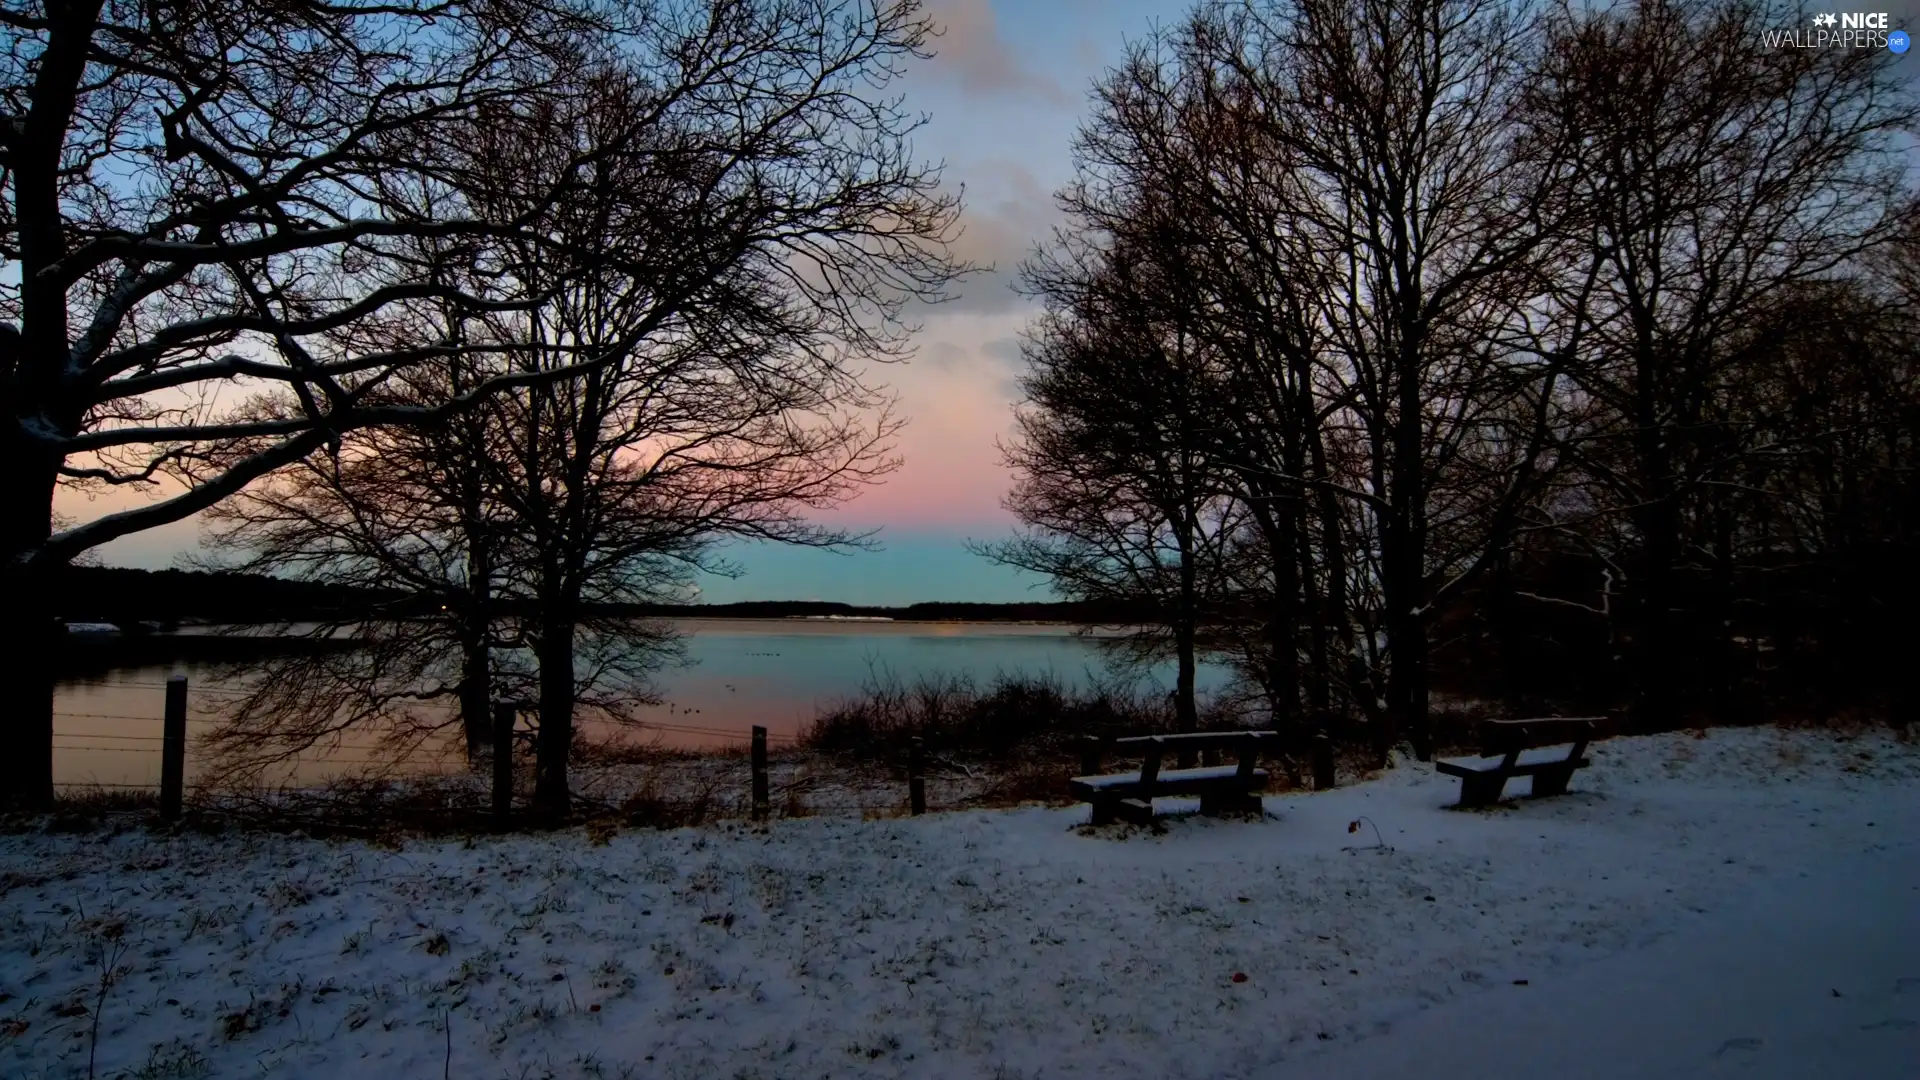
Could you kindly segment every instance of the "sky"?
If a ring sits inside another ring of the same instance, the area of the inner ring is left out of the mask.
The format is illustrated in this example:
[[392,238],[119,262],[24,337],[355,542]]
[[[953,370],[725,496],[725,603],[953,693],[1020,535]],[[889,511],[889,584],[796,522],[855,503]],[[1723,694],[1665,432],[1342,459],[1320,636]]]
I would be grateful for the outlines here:
[[[931,13],[942,30],[932,59],[911,69],[899,85],[910,107],[929,116],[913,140],[919,158],[943,165],[946,183],[964,191],[963,231],[955,247],[960,259],[994,268],[966,280],[954,301],[922,312],[915,359],[877,371],[876,379],[894,392],[908,424],[897,442],[902,468],[822,521],[877,532],[879,549],[837,553],[759,545],[733,545],[724,555],[746,572],[734,579],[702,576],[702,595],[707,601],[819,599],[861,604],[1052,599],[1044,581],[988,562],[966,551],[965,542],[1009,536],[1015,521],[999,504],[1010,483],[996,443],[1010,432],[1019,365],[1017,334],[1035,309],[1009,287],[1018,265],[1057,220],[1052,194],[1072,176],[1071,143],[1094,79],[1122,56],[1126,42],[1182,15],[1185,0],[928,0]],[[192,520],[114,541],[98,550],[106,564],[165,568],[199,547],[200,526]],[[71,494],[55,502],[61,513],[84,520],[119,507],[103,498],[92,505]]]
[[[943,30],[933,59],[910,70],[900,85],[909,105],[930,117],[914,138],[918,157],[944,165],[946,181],[964,191],[963,227],[956,255],[994,269],[966,280],[956,301],[924,312],[914,360],[879,372],[908,421],[897,447],[905,463],[883,483],[820,520],[877,532],[878,550],[837,553],[759,545],[731,547],[725,556],[745,571],[739,578],[701,578],[706,601],[821,599],[861,604],[903,604],[919,601],[1016,601],[1054,598],[1043,580],[995,565],[965,550],[966,541],[1005,538],[1016,523],[1000,505],[1010,483],[997,443],[1009,434],[1020,364],[1017,336],[1035,308],[1010,288],[1017,265],[1059,219],[1052,195],[1072,177],[1071,144],[1096,78],[1121,58],[1127,42],[1182,17],[1188,0],[928,0],[932,15]],[[164,568],[198,546],[199,526],[190,521],[115,541],[99,550],[104,563]],[[1834,4],[1833,11],[1890,9],[1892,26],[1915,29],[1914,0],[1864,5]],[[57,509],[85,519],[116,507],[85,505],[76,498],[55,501]]]

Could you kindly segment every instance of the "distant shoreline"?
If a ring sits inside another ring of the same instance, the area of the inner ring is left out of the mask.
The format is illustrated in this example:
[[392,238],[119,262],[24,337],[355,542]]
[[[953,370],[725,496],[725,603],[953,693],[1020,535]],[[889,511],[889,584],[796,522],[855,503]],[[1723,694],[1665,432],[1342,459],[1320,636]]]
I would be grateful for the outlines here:
[[[60,615],[70,623],[157,624],[166,627],[217,624],[229,625],[420,618],[442,611],[443,597],[348,587],[309,581],[225,572],[71,566],[59,569]],[[592,615],[705,619],[794,619],[817,622],[913,622],[1094,625],[1138,625],[1155,623],[1154,612],[1140,605],[1054,600],[998,603],[925,601],[901,605],[860,604],[809,600],[714,603],[639,603],[596,606]],[[501,605],[502,615],[520,614],[510,601]]]

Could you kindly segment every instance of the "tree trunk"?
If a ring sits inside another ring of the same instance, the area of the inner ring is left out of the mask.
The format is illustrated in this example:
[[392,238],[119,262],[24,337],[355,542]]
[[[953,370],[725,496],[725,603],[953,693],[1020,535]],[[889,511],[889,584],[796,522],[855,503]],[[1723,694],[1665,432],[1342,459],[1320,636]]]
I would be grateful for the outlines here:
[[[1174,629],[1177,668],[1175,698],[1177,731],[1183,733],[1196,731],[1198,727],[1196,695],[1196,627],[1192,619],[1183,615],[1177,619]],[[1182,768],[1192,765],[1186,758],[1193,751],[1182,750]]]
[[484,544],[469,540],[467,589],[464,601],[468,607],[461,613],[461,637],[462,661],[460,701],[469,762],[477,762],[492,746],[492,695],[491,644],[493,632],[491,590],[492,569]]
[[[1410,738],[1417,760],[1430,761],[1431,749],[1427,718],[1428,695],[1427,674],[1428,647],[1424,589],[1424,538],[1418,520],[1420,501],[1416,496],[1420,481],[1395,479],[1396,490],[1389,515],[1382,528],[1383,599],[1387,610],[1385,624],[1388,660],[1387,703],[1390,731]],[[1403,471],[1409,466],[1401,453],[1397,468]],[[1376,752],[1388,749],[1376,745]]]
[[[1324,444],[1316,431],[1308,445],[1313,474],[1317,482],[1316,510],[1319,516],[1321,543],[1325,564],[1325,617],[1338,645],[1351,702],[1368,721],[1370,730],[1376,737],[1376,752],[1384,762],[1387,745],[1378,738],[1385,731],[1386,721],[1379,706],[1380,694],[1361,655],[1349,609],[1345,537],[1342,530],[1339,497],[1326,482],[1331,477]],[[1333,659],[1329,657],[1327,677],[1331,681]]]
[[1736,580],[1733,545],[1733,511],[1723,506],[1714,508],[1715,527],[1713,553],[1713,610],[1707,645],[1712,651],[1712,692],[1716,721],[1722,724],[1735,724],[1742,720],[1740,685],[1739,656],[1733,640]]
[[1263,496],[1254,499],[1250,508],[1268,549],[1273,592],[1262,626],[1264,656],[1262,684],[1268,698],[1271,722],[1291,752],[1296,750],[1300,676],[1295,637],[1300,608],[1298,596],[1299,569],[1292,501]]
[[1678,516],[1673,495],[1662,495],[1641,514],[1644,554],[1636,612],[1636,676],[1634,712],[1637,732],[1645,734],[1674,729],[1680,716],[1677,651],[1679,644],[1674,633],[1674,565],[1678,543]]
[[72,435],[83,417],[68,388],[69,326],[67,282],[51,270],[66,254],[60,183],[64,149],[101,4],[99,0],[81,0],[47,7],[47,45],[38,58],[28,115],[9,121],[16,126],[6,155],[12,176],[18,264],[20,327],[0,343],[0,526],[0,578],[9,633],[0,652],[0,678],[9,695],[0,732],[11,727],[0,756],[0,800],[44,807],[52,802],[53,689],[56,664],[64,642],[56,623],[55,597],[49,577],[57,568],[40,557],[52,527],[52,500],[61,459],[26,433],[36,430]]
[[53,772],[54,685],[64,643],[57,617],[51,568],[31,559],[50,534],[53,473],[42,463],[38,469],[24,459],[18,445],[8,447],[5,460],[0,461],[0,517],[5,523],[5,564],[0,573],[0,588],[4,588],[5,647],[0,649],[0,685],[8,690],[4,705],[4,752],[0,754],[0,801],[37,809],[50,805],[54,797]]
[[1303,498],[1295,507],[1300,519],[1296,530],[1298,563],[1302,585],[1302,608],[1308,613],[1312,623],[1308,640],[1308,661],[1305,679],[1306,684],[1311,767],[1315,790],[1328,790],[1335,786],[1336,780],[1332,742],[1331,673],[1329,669],[1331,625],[1334,617],[1326,600],[1327,590],[1322,590],[1317,581],[1309,536],[1306,503]]
[[1428,724],[1429,688],[1427,675],[1428,647],[1426,619],[1403,605],[1396,605],[1387,625],[1389,664],[1388,689],[1388,708],[1396,729],[1410,737],[1417,760],[1430,761],[1432,755],[1431,734]]
[[[1194,549],[1195,527],[1190,519],[1183,522],[1177,534],[1179,549],[1179,586],[1174,624],[1177,669],[1175,699],[1177,731],[1184,733],[1198,730],[1196,677],[1197,673],[1196,644],[1198,615],[1196,555]],[[1194,750],[1181,749],[1178,759],[1180,767],[1192,767],[1195,763]]]
[[573,661],[574,621],[569,615],[551,611],[542,616],[538,649],[539,720],[537,750],[537,777],[533,803],[536,813],[553,820],[562,820],[570,812],[569,761],[573,730],[573,715],[576,688]]
[[1514,554],[1511,548],[1503,548],[1493,560],[1485,593],[1485,608],[1492,653],[1497,657],[1494,668],[1504,709],[1508,717],[1521,717],[1534,712],[1529,692],[1533,683],[1533,673],[1526,664],[1517,625]]
[[1417,761],[1431,760],[1431,737],[1428,712],[1428,656],[1425,566],[1427,533],[1426,502],[1425,418],[1420,347],[1425,333],[1413,316],[1421,309],[1419,280],[1414,278],[1404,281],[1398,302],[1401,312],[1401,336],[1396,367],[1397,405],[1392,434],[1394,469],[1390,502],[1395,528],[1383,531],[1383,537],[1396,537],[1399,542],[1382,549],[1387,563],[1385,596],[1388,607],[1389,707],[1397,729],[1411,738]]
[[1678,641],[1673,631],[1674,577],[1680,544],[1679,497],[1674,484],[1674,451],[1668,442],[1675,434],[1661,415],[1667,359],[1656,349],[1657,327],[1647,300],[1634,313],[1636,340],[1633,358],[1633,418],[1636,428],[1632,445],[1641,486],[1640,508],[1633,516],[1642,543],[1642,562],[1633,609],[1635,616],[1635,697],[1633,711],[1637,730],[1642,734],[1673,729],[1678,716]]
[[479,761],[491,748],[491,729],[492,687],[489,640],[490,626],[485,619],[470,616],[462,623],[462,668],[459,692],[463,729],[470,763]]

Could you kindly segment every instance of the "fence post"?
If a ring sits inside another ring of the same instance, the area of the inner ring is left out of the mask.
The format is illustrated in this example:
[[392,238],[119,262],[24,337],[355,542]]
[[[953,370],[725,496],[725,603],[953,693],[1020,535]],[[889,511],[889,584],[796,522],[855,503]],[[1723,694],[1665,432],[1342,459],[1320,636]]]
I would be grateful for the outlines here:
[[160,807],[162,820],[170,822],[180,819],[183,804],[188,682],[186,677],[177,675],[169,678],[166,685],[163,730]]
[[755,820],[765,820],[770,814],[770,802],[768,769],[767,728],[755,724],[752,728],[751,753],[751,766],[752,772],[751,785],[752,815]]
[[1103,738],[1096,736],[1084,736],[1081,745],[1080,776],[1098,776],[1102,768],[1105,746]]
[[1324,727],[1324,718],[1323,726],[1314,736],[1312,742],[1312,767],[1315,790],[1330,790],[1336,786],[1336,764],[1331,739]]
[[494,705],[493,728],[492,825],[497,830],[504,831],[510,827],[513,789],[513,738],[518,709],[512,702],[499,702]]
[[917,736],[911,739],[909,762],[909,784],[910,810],[913,815],[923,815],[926,810],[923,750],[923,739]]

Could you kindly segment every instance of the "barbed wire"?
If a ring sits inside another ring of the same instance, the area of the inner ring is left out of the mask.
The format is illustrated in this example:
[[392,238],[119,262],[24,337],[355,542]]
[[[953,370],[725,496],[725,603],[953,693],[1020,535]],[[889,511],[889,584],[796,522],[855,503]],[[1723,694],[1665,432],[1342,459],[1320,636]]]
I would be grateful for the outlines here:
[[93,781],[70,781],[66,782],[57,782],[51,785],[57,789],[87,789],[106,788],[151,791],[157,791],[159,787],[158,782],[144,784],[122,783],[113,783]]
[[[70,732],[58,737],[53,749],[67,753],[133,753],[157,757],[163,754],[164,735]],[[643,732],[695,736],[737,744],[753,740],[752,729],[732,728],[618,718],[615,723]],[[394,758],[383,756],[343,756],[338,751],[281,758],[281,763],[297,770],[300,766],[396,766]],[[53,717],[65,720],[98,720],[160,725],[166,721],[162,715],[55,710]],[[855,805],[840,804],[806,805],[803,816],[815,814],[893,814],[905,808],[888,803]],[[73,781],[56,783],[54,787],[65,791],[94,789],[154,792],[159,787],[158,781],[144,783]],[[456,755],[453,751],[437,754],[416,749],[408,752],[415,776],[448,775],[442,770],[422,767],[442,763]],[[457,702],[400,700],[389,703],[396,711],[418,709],[455,711],[461,708]],[[128,682],[81,684],[94,689],[126,688],[165,691],[168,683],[134,681]],[[791,748],[803,742],[803,734],[768,731],[765,736],[769,743]],[[216,687],[192,687],[193,695],[249,696],[253,691]],[[185,722],[197,728],[222,727],[223,721],[191,716]],[[357,745],[341,748],[353,753],[366,754],[381,751],[382,747]],[[113,746],[104,743],[139,743],[143,746]]]
[[[416,700],[397,698],[388,703],[397,707],[413,707],[453,711],[461,708],[457,702],[424,699]],[[161,683],[125,682],[103,683],[69,684],[95,690],[104,690],[130,688],[165,691],[168,685]],[[212,687],[194,686],[190,684],[190,695],[213,695],[235,697],[250,697],[254,691],[222,687]]]
[[[626,724],[639,729],[686,734],[697,734],[730,739],[749,740],[753,737],[750,731],[689,725],[664,724],[647,721],[627,721]],[[55,718],[116,720],[148,723],[164,723],[164,717],[116,714],[57,711],[52,714]],[[793,743],[804,739],[800,734],[771,732],[766,735],[769,742]],[[185,722],[197,726],[219,726],[221,721],[191,718]],[[101,736],[96,737],[129,738],[163,738],[159,736]]]
[[[160,724],[167,723],[167,717],[135,717],[129,713],[67,713],[57,708],[53,717],[75,721],[133,721],[144,724]],[[199,717],[186,717],[186,723],[201,726],[216,726],[222,721],[208,721]]]
[[[769,815],[769,820],[796,820],[814,816],[833,814],[847,814],[895,816],[910,816],[905,805],[809,805],[799,814],[777,813]],[[67,791],[112,790],[159,793],[158,782],[145,784],[89,781],[55,782],[55,789]],[[929,802],[928,812],[951,812],[973,808],[971,803],[944,804]],[[748,813],[722,814],[719,818],[748,817]],[[189,782],[187,788],[199,791],[199,786]],[[471,809],[483,809],[477,802]]]
[[[395,764],[391,757],[349,757],[323,753],[316,755],[295,756],[278,760],[300,763],[321,764],[372,764],[391,765]],[[146,747],[120,747],[56,742],[52,747],[57,750],[98,752],[137,753],[156,757],[162,755],[163,750]],[[355,748],[369,750],[378,748]]]
[[[425,708],[456,711],[462,707],[458,702],[440,700],[395,698],[389,701],[389,705],[398,708]],[[99,689],[130,688],[162,690],[167,689],[167,683],[131,682],[97,683],[80,684]],[[250,696],[254,691],[220,687],[203,687],[195,686],[190,689],[192,694],[214,694],[232,696]],[[681,727],[686,730],[707,733],[720,733],[720,729],[704,728],[695,726],[658,724],[648,721],[630,721],[641,725],[669,728]],[[798,736],[783,736],[770,733],[770,738],[793,737]],[[734,728],[725,733],[733,733]]]
[[[115,681],[117,682],[81,683],[69,684],[93,689],[107,689],[130,688],[164,690],[168,688],[168,684],[136,681]],[[194,694],[209,694],[233,696],[250,696],[254,691],[225,687],[210,687],[195,685],[189,681],[190,691]]]

